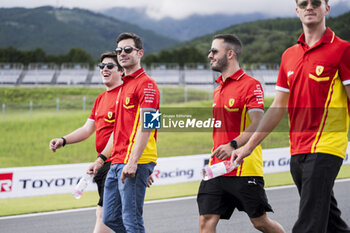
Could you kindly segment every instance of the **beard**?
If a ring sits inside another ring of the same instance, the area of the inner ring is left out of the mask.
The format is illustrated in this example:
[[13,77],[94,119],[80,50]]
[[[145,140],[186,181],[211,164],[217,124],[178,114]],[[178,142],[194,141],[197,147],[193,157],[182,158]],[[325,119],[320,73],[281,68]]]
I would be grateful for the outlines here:
[[217,59],[216,64],[211,67],[213,71],[216,71],[221,73],[224,69],[226,69],[228,62],[226,55],[225,53],[225,57],[224,55],[221,59]]

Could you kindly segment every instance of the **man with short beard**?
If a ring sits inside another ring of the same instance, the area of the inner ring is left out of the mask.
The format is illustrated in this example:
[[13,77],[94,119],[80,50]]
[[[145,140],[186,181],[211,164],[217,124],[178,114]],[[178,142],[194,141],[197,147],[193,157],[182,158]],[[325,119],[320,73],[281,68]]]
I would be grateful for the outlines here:
[[326,24],[326,17],[331,10],[327,0],[296,0],[296,12],[302,24],[303,31],[296,44],[289,48],[283,53],[276,88],[277,92],[274,101],[262,120],[256,132],[245,146],[233,152],[232,158],[238,163],[248,159],[251,152],[278,124],[288,109],[290,127],[289,131],[291,156],[290,171],[299,193],[300,199],[298,218],[293,227],[292,233],[350,233],[350,229],[341,216],[333,190],[335,180],[345,157],[348,144],[350,85],[350,43],[339,38]]
[[[231,152],[244,145],[255,130],[264,113],[264,100],[263,91],[260,82],[246,74],[239,66],[239,59],[242,47],[240,40],[234,35],[228,34],[215,36],[210,50],[208,56],[212,69],[221,73],[221,76],[217,78],[216,82],[220,84],[214,91],[213,105],[213,118],[222,122],[222,128],[213,128],[213,152],[210,161],[210,166],[226,160],[230,160]],[[236,208],[247,213],[254,227],[262,232],[271,233],[284,233],[283,228],[276,222],[267,217],[266,212],[273,210],[268,202],[264,188],[262,151],[260,145],[252,154],[249,158],[236,169],[226,174],[207,181],[202,181],[199,188],[197,200],[200,216],[200,233],[215,233],[217,224],[220,219],[229,219]]]

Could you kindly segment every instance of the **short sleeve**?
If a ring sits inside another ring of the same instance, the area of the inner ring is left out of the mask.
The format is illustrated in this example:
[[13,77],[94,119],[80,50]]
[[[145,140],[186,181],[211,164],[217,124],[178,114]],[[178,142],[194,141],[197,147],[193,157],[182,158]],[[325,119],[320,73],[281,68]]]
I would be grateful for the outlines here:
[[140,107],[141,108],[150,108],[159,109],[159,103],[160,95],[158,87],[154,80],[153,80],[149,78],[144,81],[143,81],[138,90],[138,96]]
[[248,109],[249,110],[258,108],[263,110],[264,108],[264,93],[261,85],[260,82],[256,81],[257,82],[253,83],[249,86],[249,90],[246,99],[246,105]]
[[339,68],[339,75],[344,85],[350,85],[350,44],[345,50],[340,61]]
[[284,56],[282,56],[281,64],[280,67],[277,80],[276,86],[276,90],[285,92],[289,92],[289,86],[288,82],[287,75],[284,68]]

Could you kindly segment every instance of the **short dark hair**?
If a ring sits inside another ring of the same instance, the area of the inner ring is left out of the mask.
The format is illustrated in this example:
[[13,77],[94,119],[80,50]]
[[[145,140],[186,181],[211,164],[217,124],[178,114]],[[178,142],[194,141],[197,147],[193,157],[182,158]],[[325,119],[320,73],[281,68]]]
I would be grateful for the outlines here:
[[[329,0],[325,0],[326,5],[328,5]],[[298,4],[298,0],[294,0],[296,1],[296,4]],[[323,0],[321,0],[321,1],[322,1]]]
[[236,35],[232,34],[218,34],[213,37],[213,40],[218,39],[223,39],[225,43],[226,43],[232,46],[233,47],[229,49],[233,49],[234,52],[237,60],[239,60],[242,50],[242,44],[240,40]]
[[141,38],[137,35],[133,33],[123,32],[125,33],[121,33],[118,37],[116,41],[117,43],[117,44],[121,41],[127,39],[133,39],[134,43],[136,48],[141,49],[143,49],[143,43]]
[[122,71],[123,69],[121,65],[119,63],[117,59],[117,53],[113,51],[114,52],[106,52],[101,54],[100,57],[100,62],[102,62],[104,58],[109,58],[113,59],[116,63],[119,71]]

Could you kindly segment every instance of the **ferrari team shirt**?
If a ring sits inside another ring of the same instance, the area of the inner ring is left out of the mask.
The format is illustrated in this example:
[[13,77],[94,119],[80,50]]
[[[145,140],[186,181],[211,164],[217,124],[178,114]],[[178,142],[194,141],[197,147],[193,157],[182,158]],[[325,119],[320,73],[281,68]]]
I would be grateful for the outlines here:
[[[216,81],[221,84],[214,90],[213,107],[213,116],[215,120],[220,120],[222,123],[221,128],[213,128],[213,142],[214,144],[213,151],[221,145],[226,144],[238,136],[250,125],[250,121],[248,113],[251,111],[260,111],[264,112],[264,94],[260,82],[246,74],[241,68],[235,73],[223,82],[221,75]],[[246,157],[243,163],[238,168],[227,174],[224,176],[263,176],[263,166],[261,145],[259,145],[250,156]],[[214,156],[209,163],[212,165],[223,161]],[[230,161],[230,158],[225,159]]]
[[[107,91],[100,94],[96,99],[93,108],[89,117],[89,119],[95,122],[96,136],[95,142],[96,146],[96,150],[98,154],[102,152],[105,147],[114,128],[115,118],[115,104],[121,85],[111,90]],[[110,157],[106,162],[110,161],[111,159]]]
[[[146,74],[143,68],[141,68],[134,73],[123,77],[123,86],[117,98],[116,111],[117,118],[114,130],[114,136],[112,157],[112,164],[123,163],[127,163],[129,159],[135,144],[136,135],[140,129],[141,122],[140,121],[140,112],[141,108],[148,108],[159,109],[159,102],[160,94],[156,82]],[[151,135],[145,149],[142,154],[138,162],[139,164],[143,164],[152,162],[156,162],[157,157],[156,140],[156,130],[152,130]]]
[[278,91],[289,92],[288,110],[290,125],[290,133],[291,155],[323,152],[345,158],[346,150],[348,142],[347,136],[349,125],[348,104],[348,100],[344,86],[350,84],[350,43],[337,37],[334,32],[327,28],[322,38],[314,45],[310,48],[305,42],[305,37],[303,33],[299,38],[297,44],[286,50],[282,56],[281,64],[276,88]]

